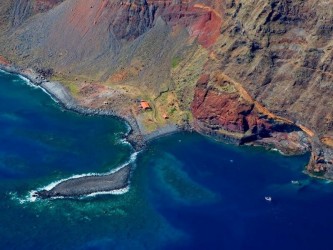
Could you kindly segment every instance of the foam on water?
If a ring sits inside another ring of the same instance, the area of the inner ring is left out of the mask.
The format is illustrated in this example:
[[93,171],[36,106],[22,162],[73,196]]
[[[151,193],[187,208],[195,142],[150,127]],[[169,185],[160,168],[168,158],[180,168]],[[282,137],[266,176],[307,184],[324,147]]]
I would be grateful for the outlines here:
[[127,136],[130,131],[127,126],[130,126],[125,122],[127,130],[127,132],[125,133],[117,133],[115,134],[117,139],[117,142],[115,143],[120,144],[132,147],[131,143],[127,140],[126,136],[126,134]]
[[285,155],[285,153],[279,149],[275,148],[271,148],[270,151],[277,152],[282,155]]
[[18,194],[15,192],[9,192],[8,195],[8,197],[9,195],[11,200],[15,200],[19,202],[21,204],[25,203],[26,200],[18,197]]
[[129,134],[130,133],[132,129],[130,125],[126,122],[125,123],[127,131],[126,134]]
[[130,157],[129,161],[128,161],[116,168],[106,173],[90,173],[75,175],[71,177],[67,178],[57,181],[53,182],[46,186],[39,189],[37,190],[45,190],[49,191],[50,190],[60,183],[71,179],[75,179],[84,177],[95,176],[103,176],[108,175],[114,173],[118,171],[126,166],[131,163],[134,163],[136,159],[139,152],[134,152]]
[[[27,84],[27,85],[36,89],[40,89],[50,97],[54,102],[59,103],[59,101],[51,94],[46,90],[42,87],[33,83],[31,80],[24,76],[19,74],[16,75]],[[7,74],[12,74],[5,71],[1,70],[1,72],[3,72]]]
[[132,146],[129,141],[125,138],[123,139],[119,139],[119,144],[127,145]]
[[[101,195],[121,195],[127,193],[130,189],[130,187],[128,185],[127,187],[120,189],[118,189],[110,191],[106,191],[96,192],[86,195],[84,195],[80,197],[65,197],[63,196],[51,197],[50,200],[67,199],[77,199],[81,200],[94,197]],[[32,197],[28,200],[31,202],[35,202],[37,199],[36,197]]]
[[0,72],[7,75],[8,75],[12,74],[4,70],[0,69]]
[[128,192],[130,188],[128,187],[124,188],[110,191],[98,192],[92,193],[81,198],[90,197],[95,197],[99,195],[120,195],[124,194]]
[[38,89],[36,88],[40,88],[38,86],[34,84],[27,78],[19,74],[17,76],[22,80],[29,86]]
[[33,196],[34,191],[30,191],[26,196],[22,197],[21,197],[16,193],[18,192],[9,192],[8,195],[9,195],[11,200],[16,201],[20,204],[30,203],[31,202],[35,202],[37,199],[38,198]]
[[127,193],[130,189],[128,185],[127,187],[120,189],[109,191],[98,192],[92,193],[88,195],[81,197],[84,198],[91,197],[95,197],[99,195],[121,195]]
[[[129,164],[136,162],[137,156],[141,151],[139,151],[137,152],[132,153],[128,161],[116,168],[106,173],[88,173],[84,174],[74,175],[68,178],[60,179],[62,180],[55,181],[43,187],[30,191],[28,195],[24,198],[22,203],[23,203],[27,201],[32,202],[34,202],[38,199],[33,195],[38,191],[45,190],[49,191],[59,184],[65,181],[84,177],[95,176],[103,176],[111,174],[116,172],[120,170]],[[98,195],[107,194],[120,195],[125,193],[129,191],[130,187],[130,180],[129,183],[128,187],[121,189],[103,192],[98,192],[92,193],[82,197],[93,197]],[[65,198],[63,197],[55,197],[54,199]]]
[[48,91],[43,88],[39,86],[37,87],[39,88],[51,98],[54,102],[59,103],[59,102],[56,98],[55,99],[53,95],[48,92]]
[[[49,92],[40,86],[33,83],[31,80],[24,76],[20,74],[11,73],[0,69],[0,72],[7,75],[15,75],[19,77],[22,80],[29,86],[36,89],[40,89],[45,93],[54,101],[57,103],[59,103],[59,101],[52,96]],[[13,82],[17,82],[19,80],[14,79]]]

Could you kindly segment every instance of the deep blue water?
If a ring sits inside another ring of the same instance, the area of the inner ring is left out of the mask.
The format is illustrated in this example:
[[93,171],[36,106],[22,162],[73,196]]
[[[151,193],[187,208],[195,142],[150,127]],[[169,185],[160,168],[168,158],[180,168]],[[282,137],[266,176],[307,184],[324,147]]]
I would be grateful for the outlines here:
[[[17,76],[0,73],[0,249],[330,249],[330,238],[333,232],[333,187],[331,183],[313,179],[302,173],[309,156],[285,157],[275,152],[269,152],[258,148],[238,147],[215,142],[198,134],[180,133],[155,140],[143,151],[138,154],[129,192],[122,195],[104,195],[77,200],[70,199],[29,202],[29,192],[55,181],[77,174],[96,172],[106,172],[128,161],[133,152],[132,147],[120,141],[128,129],[125,123],[115,118],[84,116],[63,109],[41,90],[28,86],[25,81]],[[291,184],[291,180],[300,180],[301,186]],[[264,196],[272,196],[272,202],[265,201]]]

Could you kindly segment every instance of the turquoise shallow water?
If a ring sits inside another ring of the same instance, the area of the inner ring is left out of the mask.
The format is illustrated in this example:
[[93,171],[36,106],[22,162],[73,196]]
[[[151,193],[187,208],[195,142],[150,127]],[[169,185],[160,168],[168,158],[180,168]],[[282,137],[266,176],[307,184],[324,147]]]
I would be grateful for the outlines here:
[[[146,149],[138,154],[129,192],[122,195],[104,195],[77,200],[69,199],[30,202],[27,198],[30,191],[75,174],[107,172],[128,161],[133,153],[133,149],[121,140],[128,129],[125,123],[115,118],[80,115],[63,109],[41,90],[28,86],[25,81],[17,76],[0,73],[0,249],[329,249],[333,218],[333,187],[330,183],[313,179],[302,173],[309,156],[293,157],[284,157],[275,152],[268,152],[261,149],[235,147],[216,142],[194,133],[179,133],[153,141]],[[302,185],[292,185],[290,180],[299,180]],[[272,196],[273,202],[265,201],[264,196]]]

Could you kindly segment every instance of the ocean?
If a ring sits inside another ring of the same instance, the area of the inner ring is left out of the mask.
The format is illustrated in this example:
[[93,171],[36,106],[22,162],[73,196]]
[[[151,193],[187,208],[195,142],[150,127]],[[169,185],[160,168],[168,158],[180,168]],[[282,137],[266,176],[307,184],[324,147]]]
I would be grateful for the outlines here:
[[[129,128],[122,120],[111,117],[81,115],[65,109],[40,89],[29,85],[27,80],[16,75],[0,72],[0,249],[303,249],[330,249],[333,217],[333,187],[330,181],[314,179],[303,173],[310,155],[290,157],[283,156],[276,152],[253,147],[238,147],[218,142],[198,134],[182,132],[154,140],[143,150],[137,154],[123,139]],[[125,193],[99,195],[74,199],[31,200],[31,192],[74,175],[108,172],[131,160],[135,163],[129,190]],[[267,201],[268,195],[273,200]]]

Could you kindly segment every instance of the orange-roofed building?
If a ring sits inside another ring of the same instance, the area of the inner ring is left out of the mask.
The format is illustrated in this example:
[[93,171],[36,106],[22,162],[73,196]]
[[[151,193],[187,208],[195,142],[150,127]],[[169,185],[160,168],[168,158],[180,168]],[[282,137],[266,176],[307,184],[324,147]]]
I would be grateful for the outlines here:
[[150,104],[146,101],[141,101],[141,108],[144,110],[151,109]]

